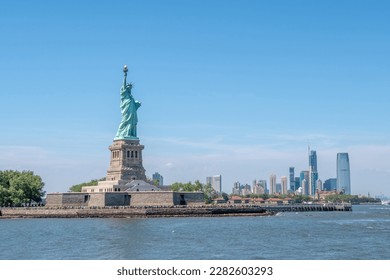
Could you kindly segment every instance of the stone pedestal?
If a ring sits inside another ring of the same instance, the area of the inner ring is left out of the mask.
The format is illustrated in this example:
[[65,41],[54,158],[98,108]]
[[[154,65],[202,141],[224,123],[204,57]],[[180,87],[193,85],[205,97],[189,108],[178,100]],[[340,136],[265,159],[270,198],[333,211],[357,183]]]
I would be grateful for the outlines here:
[[144,149],[144,145],[140,145],[138,138],[137,140],[114,140],[113,144],[109,148],[111,154],[110,165],[107,172],[106,181],[125,181],[129,182],[133,180],[146,180],[145,171],[142,164],[142,150]]
[[142,151],[145,147],[139,143],[139,139],[122,139],[120,140],[114,140],[113,144],[109,147],[110,153],[111,151],[110,165],[107,172],[106,181],[98,181],[98,186],[86,186],[82,188],[82,192],[109,192],[124,191],[129,188],[126,184],[136,180],[146,181],[145,169],[143,168],[142,161]]

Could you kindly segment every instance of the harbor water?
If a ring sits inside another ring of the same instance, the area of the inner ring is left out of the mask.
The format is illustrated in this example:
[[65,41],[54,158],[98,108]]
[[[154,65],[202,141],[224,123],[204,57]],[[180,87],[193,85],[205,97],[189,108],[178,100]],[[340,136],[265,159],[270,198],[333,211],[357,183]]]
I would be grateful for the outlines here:
[[275,216],[257,217],[190,217],[176,218],[84,219],[0,219],[0,260],[20,260],[41,259],[46,260],[63,259],[68,260],[127,259],[154,260],[225,259],[324,260],[340,259],[345,260],[390,260],[390,252],[388,246],[390,239],[390,205],[356,205],[351,212],[288,212],[280,213]]

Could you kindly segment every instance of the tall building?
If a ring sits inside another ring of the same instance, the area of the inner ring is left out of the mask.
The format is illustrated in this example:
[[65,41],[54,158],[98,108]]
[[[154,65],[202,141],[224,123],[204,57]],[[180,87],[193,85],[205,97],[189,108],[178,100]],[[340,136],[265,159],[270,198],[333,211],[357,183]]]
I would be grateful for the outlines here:
[[332,191],[337,189],[337,179],[335,178],[331,178],[326,180],[325,180],[323,184],[323,189],[326,191]]
[[307,195],[308,183],[306,179],[304,179],[301,181],[301,185],[302,195]]
[[163,186],[163,176],[157,172],[155,172],[152,176],[152,178],[153,182],[157,182],[158,187],[159,186]]
[[295,191],[299,189],[301,185],[300,178],[301,177],[295,177],[294,181],[295,179],[295,188],[294,189]]
[[252,189],[252,193],[255,194],[264,194],[265,192],[265,188],[260,183],[260,181],[254,180],[253,182]]
[[259,180],[258,179],[257,184],[263,188],[264,188],[264,193],[268,193],[267,185],[267,181],[265,180]]
[[337,191],[341,192],[341,191],[345,193],[346,194],[351,194],[350,172],[350,168],[349,157],[348,153],[338,153],[337,156],[337,179],[336,183],[337,187]]
[[317,160],[317,156],[316,151],[310,150],[310,146],[309,148],[309,190],[308,195],[314,196],[315,195],[316,185],[315,185],[317,178],[318,180]]
[[235,182],[232,190],[232,193],[236,195],[240,195],[241,193],[241,187],[240,182],[236,181],[238,182]]
[[206,177],[206,184],[210,184],[214,190],[218,193],[221,193],[222,191],[221,179],[221,175],[217,175],[210,177]]
[[289,183],[290,189],[291,191],[295,191],[295,178],[294,167],[289,167]]
[[287,188],[287,178],[286,176],[282,176],[281,179],[281,194],[286,194],[288,193]]
[[318,179],[317,178],[316,185],[316,191],[319,190],[319,191],[323,190],[323,185],[322,180]]
[[244,186],[243,184],[241,191],[241,195],[243,195],[243,196],[252,194],[251,186],[247,184],[245,184]]
[[270,179],[269,194],[273,195],[272,194],[276,193],[277,189],[276,191],[276,176],[275,174],[271,174],[270,177]]
[[309,191],[309,171],[301,171],[300,174],[300,181],[301,185],[300,186],[302,189],[302,194],[307,195],[308,195]]
[[276,192],[277,194],[281,194],[282,192],[282,187],[281,183],[276,183]]
[[316,183],[318,179],[318,172],[314,171],[313,171],[308,175],[310,175],[309,180],[309,191],[308,195],[315,196],[317,187],[316,184]]

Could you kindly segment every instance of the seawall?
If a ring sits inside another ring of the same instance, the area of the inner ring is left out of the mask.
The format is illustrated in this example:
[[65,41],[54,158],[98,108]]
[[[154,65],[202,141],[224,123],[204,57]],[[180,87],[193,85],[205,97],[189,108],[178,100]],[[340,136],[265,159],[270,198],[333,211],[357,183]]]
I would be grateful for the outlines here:
[[297,204],[291,205],[257,206],[253,205],[213,206],[191,207],[120,207],[91,208],[85,207],[63,208],[32,207],[20,208],[4,208],[0,209],[0,218],[90,218],[135,218],[158,217],[196,217],[205,216],[209,217],[228,216],[262,216],[273,215],[279,212],[293,212],[316,211],[353,211],[350,204],[315,205]]
[[203,207],[137,207],[127,208],[123,207],[107,208],[52,208],[50,209],[42,207],[43,208],[4,208],[0,210],[0,218],[135,218],[158,217],[164,217],[217,216],[238,216],[242,215],[249,216],[273,215],[274,213],[258,207],[254,208],[245,207],[239,208]]

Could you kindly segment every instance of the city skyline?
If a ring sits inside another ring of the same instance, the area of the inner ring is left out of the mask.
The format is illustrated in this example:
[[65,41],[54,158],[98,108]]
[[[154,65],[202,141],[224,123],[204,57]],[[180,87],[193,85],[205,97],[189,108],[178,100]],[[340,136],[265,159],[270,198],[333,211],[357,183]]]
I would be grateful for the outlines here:
[[[310,150],[310,146],[308,149],[308,169],[299,171],[300,177],[295,177],[295,167],[291,166],[288,168],[289,176],[284,175],[270,174],[268,180],[266,179],[266,175],[261,176],[252,180],[252,193],[256,193],[253,189],[255,186],[264,185],[264,191],[269,194],[277,194],[300,193],[308,196],[315,197],[318,189],[330,191],[336,190],[345,194],[360,195],[368,195],[366,194],[356,194],[352,192],[350,173],[349,157],[348,153],[337,153],[336,158],[336,178],[322,178],[318,176],[317,160],[317,151]],[[237,194],[238,189],[247,187],[251,188],[248,182],[235,181],[231,191],[223,191],[224,192],[230,194]],[[206,184],[212,185],[212,177],[206,177]],[[221,175],[216,175],[219,179],[219,186],[221,186]],[[311,179],[314,183],[313,190],[310,189],[312,184]],[[281,189],[277,191],[277,185],[280,185]],[[225,186],[225,190],[230,188]],[[269,189],[268,186],[267,181],[269,184]]]
[[120,122],[119,93],[123,65],[128,64],[128,80],[134,83],[133,94],[142,104],[138,112],[138,135],[143,146],[143,162],[148,178],[157,171],[163,175],[165,184],[201,180],[212,174],[222,174],[222,191],[229,192],[236,181],[250,183],[255,179],[269,179],[269,175],[289,176],[289,167],[294,165],[296,177],[303,170],[307,170],[307,145],[317,152],[319,176],[322,180],[336,177],[336,154],[349,153],[352,194],[390,195],[390,167],[386,159],[390,156],[390,133],[387,129],[390,118],[388,113],[390,61],[388,54],[390,24],[388,18],[390,3],[379,2],[375,5],[358,1],[299,2],[279,1],[274,2],[248,1],[241,3],[234,1],[187,1],[182,3],[175,1],[119,1],[114,5],[99,2],[92,4],[72,1],[57,3],[45,1],[23,3],[8,1],[1,4],[2,43],[0,47],[0,74],[3,81],[0,85],[0,128],[0,169],[31,170],[42,177],[47,192],[67,191],[70,186],[105,176],[110,155],[107,148],[112,142]]

